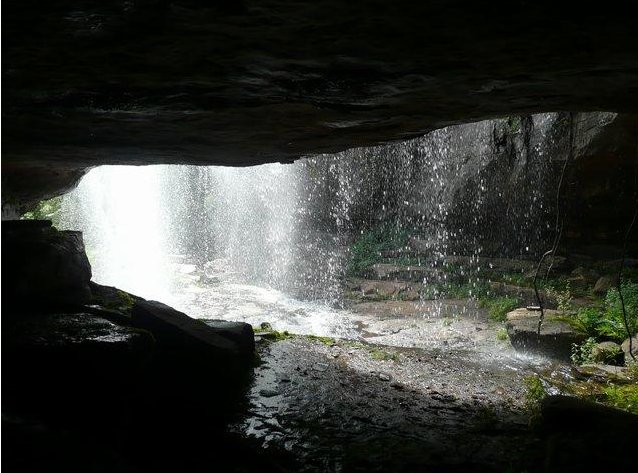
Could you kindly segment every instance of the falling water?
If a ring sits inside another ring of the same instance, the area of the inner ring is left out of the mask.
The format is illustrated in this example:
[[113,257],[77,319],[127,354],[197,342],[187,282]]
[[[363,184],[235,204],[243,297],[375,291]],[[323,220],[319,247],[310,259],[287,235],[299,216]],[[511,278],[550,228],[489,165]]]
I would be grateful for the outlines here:
[[[546,114],[513,123],[509,120],[487,121],[439,130],[416,140],[376,148],[356,149],[333,155],[300,160],[290,165],[270,164],[246,168],[179,166],[101,167],[90,171],[75,190],[64,197],[57,224],[63,228],[82,229],[96,282],[116,286],[140,296],[164,301],[196,317],[246,320],[255,324],[268,320],[278,328],[311,333],[348,335],[353,329],[346,313],[340,310],[348,260],[348,246],[367,231],[386,224],[408,232],[428,255],[421,263],[437,269],[453,255],[467,255],[476,267],[480,256],[534,257],[543,247],[547,232],[548,210],[546,189],[537,184],[550,181],[550,163],[545,157],[552,142],[545,135],[557,120],[557,114]],[[400,253],[409,256],[414,249],[412,243]]]
[[166,224],[161,203],[160,177],[164,171],[164,166],[144,167],[111,166],[94,169],[85,176],[76,190],[65,196],[59,218],[58,226],[67,229],[82,229],[95,281],[102,284],[116,286],[148,298],[161,298],[169,289],[167,275],[169,271],[166,257],[168,248],[167,235],[160,231]]

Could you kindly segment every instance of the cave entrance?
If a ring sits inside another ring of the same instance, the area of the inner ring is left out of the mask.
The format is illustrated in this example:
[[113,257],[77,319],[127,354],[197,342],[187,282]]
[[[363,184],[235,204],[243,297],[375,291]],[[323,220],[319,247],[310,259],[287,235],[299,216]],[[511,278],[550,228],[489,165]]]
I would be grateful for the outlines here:
[[[581,114],[575,123],[573,114],[554,113],[487,121],[445,128],[408,142],[303,159],[291,164],[269,164],[248,168],[177,166],[105,166],[90,171],[73,192],[40,205],[29,217],[50,217],[58,228],[82,230],[95,282],[163,302],[197,319],[247,322],[254,328],[261,362],[250,390],[248,406],[232,429],[264,446],[291,453],[306,466],[340,471],[378,464],[399,469],[412,465],[480,469],[527,468],[541,461],[543,450],[528,425],[546,394],[569,393],[611,402],[610,376],[630,376],[620,344],[627,337],[618,317],[618,294],[613,279],[620,254],[616,221],[592,210],[588,235],[578,221],[565,222],[565,214],[587,206],[608,205],[633,190],[612,171],[607,180],[624,183],[621,191],[588,184],[600,157],[619,149],[614,127],[621,121],[616,114]],[[540,255],[553,245],[559,222],[564,233],[557,256],[546,260],[540,294],[548,316],[541,335],[536,339],[537,298],[532,285]],[[622,276],[633,329],[636,325],[638,284],[631,270]],[[568,157],[572,158],[562,196],[556,192]],[[632,157],[616,151],[615,162],[633,164]],[[588,147],[574,145],[588,138]]]

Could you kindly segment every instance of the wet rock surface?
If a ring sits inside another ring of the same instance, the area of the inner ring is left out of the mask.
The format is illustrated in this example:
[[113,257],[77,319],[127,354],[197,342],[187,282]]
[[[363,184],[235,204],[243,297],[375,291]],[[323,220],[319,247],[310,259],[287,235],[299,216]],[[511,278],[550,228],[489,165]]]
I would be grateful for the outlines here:
[[539,335],[538,326],[540,311],[531,311],[521,308],[507,314],[506,328],[512,345],[519,351],[535,353],[569,362],[571,353],[572,345],[582,343],[588,336],[577,331],[567,323],[558,319],[562,312],[553,310],[545,310],[545,315]]
[[[338,340],[332,346],[301,337],[259,347],[262,363],[257,369],[247,417],[234,428],[260,441],[265,448],[282,449],[291,453],[298,461],[294,468],[303,471],[413,471],[418,468],[436,471],[501,471],[511,464],[524,469],[534,464],[539,453],[538,441],[528,427],[528,416],[522,408],[522,377],[527,373],[524,362],[516,365],[478,360],[466,352],[395,348]],[[378,356],[378,350],[387,351],[388,357]]]
[[35,306],[81,305],[89,301],[91,297],[89,282],[91,278],[91,267],[85,252],[82,233],[74,231],[60,231],[51,226],[51,221],[45,220],[33,221],[13,220],[2,222],[2,239],[3,307],[9,307],[14,311],[28,311]]
[[242,359],[246,362],[251,361],[254,351],[254,341],[252,327],[248,324],[236,322],[212,322],[207,324],[200,320],[194,319],[164,304],[154,301],[136,301],[132,308],[131,315],[131,321],[134,326],[142,327],[153,333],[164,350],[182,353],[189,353],[193,356],[200,356],[212,359],[226,359],[230,362]]

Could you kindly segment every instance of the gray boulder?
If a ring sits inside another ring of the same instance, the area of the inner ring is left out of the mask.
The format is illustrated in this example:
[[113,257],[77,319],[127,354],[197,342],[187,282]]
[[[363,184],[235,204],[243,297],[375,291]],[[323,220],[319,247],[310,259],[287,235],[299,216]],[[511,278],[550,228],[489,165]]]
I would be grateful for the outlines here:
[[626,359],[632,358],[631,355],[632,354],[638,360],[638,334],[635,334],[631,339],[631,353],[630,352],[630,338],[625,339],[621,345],[621,348],[625,355]]
[[625,359],[625,355],[620,345],[611,341],[607,341],[596,344],[592,351],[593,360],[598,363],[617,366],[623,366]]
[[540,311],[529,311],[523,307],[507,314],[506,328],[512,345],[517,351],[533,353],[569,362],[571,354],[572,345],[582,343],[587,337],[583,334],[578,332],[565,322],[556,318],[563,313],[556,310],[545,310],[545,315],[540,334],[537,333],[538,322]]
[[542,401],[539,431],[541,438],[545,444],[545,457],[542,471],[549,473],[576,473],[588,471],[635,471],[636,459],[631,453],[635,447],[635,434],[638,430],[638,416],[613,408],[573,397],[561,396],[548,396]]
[[69,231],[60,231],[53,227],[50,221],[15,220],[2,222],[2,240],[3,306],[10,306],[13,311],[19,312],[37,307],[48,307],[66,305],[81,305],[90,301],[91,295],[89,284],[91,277],[91,267],[86,255],[81,232]]
[[150,331],[155,337],[161,350],[167,353],[179,354],[179,356],[191,356],[211,358],[233,362],[249,362],[253,359],[254,351],[254,336],[252,328],[249,324],[218,321],[210,325],[201,320],[191,318],[185,314],[157,301],[137,300],[133,306],[131,315],[132,325]]
[[610,289],[616,285],[617,281],[617,275],[606,275],[599,278],[596,282],[593,289],[594,294],[600,296],[604,296],[608,291]]

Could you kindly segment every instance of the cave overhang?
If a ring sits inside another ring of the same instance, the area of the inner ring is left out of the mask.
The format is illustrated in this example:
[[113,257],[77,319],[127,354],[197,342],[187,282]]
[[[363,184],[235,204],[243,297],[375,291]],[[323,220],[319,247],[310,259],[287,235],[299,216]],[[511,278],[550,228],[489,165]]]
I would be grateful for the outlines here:
[[393,2],[283,1],[201,2],[191,0],[161,1],[26,1],[7,2],[3,7],[3,202],[22,205],[68,190],[89,167],[105,164],[140,164],[170,163],[243,166],[271,162],[290,162],[301,157],[413,138],[447,125],[499,116],[561,110],[638,112],[638,46],[631,7],[595,9],[543,1],[532,2],[492,1],[489,5],[467,1]]

